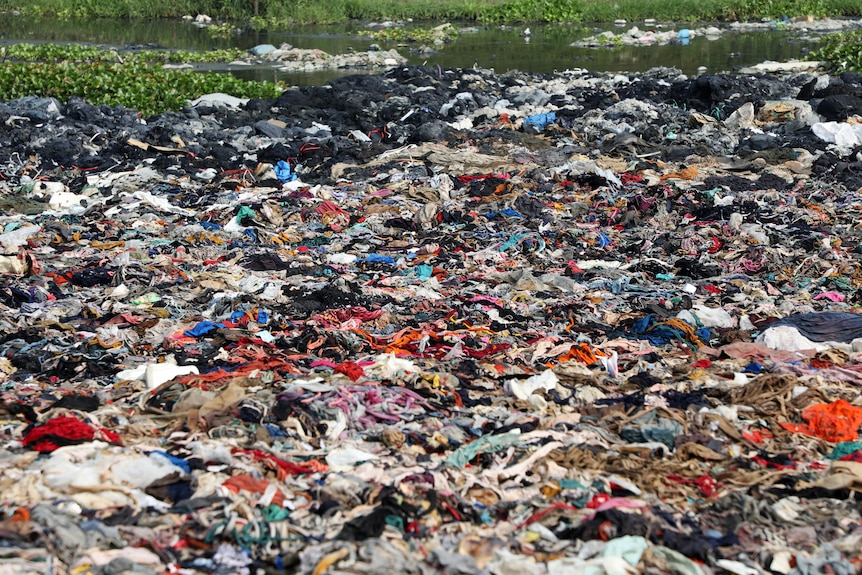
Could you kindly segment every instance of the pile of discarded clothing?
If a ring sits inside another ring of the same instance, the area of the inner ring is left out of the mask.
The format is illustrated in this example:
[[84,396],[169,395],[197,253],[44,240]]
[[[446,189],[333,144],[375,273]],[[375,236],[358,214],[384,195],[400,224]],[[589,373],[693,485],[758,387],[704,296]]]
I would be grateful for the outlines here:
[[862,419],[862,234],[862,77],[815,74],[686,76],[667,68],[636,76],[572,71],[551,75],[398,66],[378,75],[349,76],[318,87],[291,88],[275,100],[242,100],[213,93],[179,111],[142,119],[134,110],[31,97],[0,104],[0,307],[0,573],[451,573],[501,575],[672,573],[680,575],[858,573],[862,556],[862,443],[858,434]]

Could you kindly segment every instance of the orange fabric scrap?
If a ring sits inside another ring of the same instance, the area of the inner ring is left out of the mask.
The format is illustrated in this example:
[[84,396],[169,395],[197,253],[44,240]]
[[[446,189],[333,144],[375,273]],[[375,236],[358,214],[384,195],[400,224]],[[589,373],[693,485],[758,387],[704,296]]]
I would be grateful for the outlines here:
[[660,176],[662,181],[670,179],[695,180],[698,176],[698,170],[696,166],[690,166],[680,171],[670,173]]
[[801,414],[807,424],[797,424],[778,422],[781,426],[789,431],[809,435],[833,442],[855,441],[858,437],[858,430],[862,422],[862,408],[854,406],[845,400],[840,399],[832,403],[826,404],[816,404],[806,408]]
[[[239,493],[241,491],[245,491],[249,493],[263,495],[271,483],[265,479],[256,479],[247,474],[243,474],[230,477],[222,483],[223,487],[235,493]],[[280,489],[275,492],[271,502],[281,507],[284,501],[284,496]]]
[[562,363],[574,360],[578,361],[588,366],[596,363],[600,361],[600,357],[606,356],[606,354],[597,348],[593,348],[585,342],[579,344],[572,347],[569,351],[558,358],[558,362]]

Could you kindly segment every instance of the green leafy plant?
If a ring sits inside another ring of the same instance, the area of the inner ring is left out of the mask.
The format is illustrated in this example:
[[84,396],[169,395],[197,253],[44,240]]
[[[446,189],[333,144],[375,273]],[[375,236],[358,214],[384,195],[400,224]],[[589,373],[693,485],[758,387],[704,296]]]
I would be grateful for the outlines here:
[[487,21],[510,22],[577,22],[582,20],[583,16],[580,2],[568,0],[512,0],[508,2],[490,7],[480,19]]
[[164,50],[106,50],[102,47],[70,44],[30,44],[24,43],[5,46],[2,52],[6,60],[21,61],[116,62],[120,60],[127,62],[178,63],[226,63],[246,57],[248,52],[238,49],[224,49],[201,52]]
[[458,32],[456,28],[450,25],[445,25],[433,28],[410,28],[398,27],[386,28],[378,30],[365,30],[358,32],[362,36],[368,36],[378,41],[403,42],[430,43],[438,40],[444,42],[449,42],[457,38]]
[[[0,67],[0,100],[8,100],[31,95],[56,98],[64,102],[73,96],[80,96],[95,104],[120,105],[138,110],[144,117],[187,106],[187,101],[206,93],[223,92],[239,97],[277,97],[285,87],[271,82],[250,82],[238,79],[228,74],[198,73],[188,70],[168,70],[152,63],[180,57],[179,53],[151,51],[137,53],[111,54],[92,46],[22,45],[6,47],[6,63]],[[218,54],[219,59],[236,54],[232,51],[224,51]]]
[[826,68],[833,72],[840,72],[847,71],[862,72],[862,31],[853,31],[828,35],[821,39],[822,44],[819,49],[811,53],[810,57],[817,60],[821,60]]
[[242,32],[235,26],[228,22],[223,22],[225,23],[207,26],[205,29],[210,36],[214,38],[227,38]]

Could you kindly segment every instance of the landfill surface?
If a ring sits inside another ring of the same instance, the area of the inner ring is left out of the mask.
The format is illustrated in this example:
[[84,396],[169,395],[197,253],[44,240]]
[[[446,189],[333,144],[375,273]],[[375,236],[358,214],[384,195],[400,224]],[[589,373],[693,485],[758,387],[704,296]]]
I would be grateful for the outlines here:
[[855,574],[861,567],[862,361],[862,76],[813,73],[684,76],[671,68],[635,75],[571,71],[548,75],[402,66],[378,74],[343,77],[324,86],[291,88],[276,100],[244,100],[209,94],[180,112],[142,118],[133,110],[31,97],[0,104],[0,207],[2,211],[0,317],[0,574],[205,573],[583,575],[664,574]]

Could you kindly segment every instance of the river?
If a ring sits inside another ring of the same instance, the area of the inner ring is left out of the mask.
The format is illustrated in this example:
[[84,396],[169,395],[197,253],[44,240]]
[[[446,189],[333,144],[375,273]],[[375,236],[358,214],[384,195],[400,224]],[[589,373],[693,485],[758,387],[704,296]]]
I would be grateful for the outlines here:
[[[502,72],[515,69],[533,72],[550,72],[574,68],[584,68],[598,72],[637,72],[660,66],[677,67],[687,74],[694,74],[701,66],[712,72],[728,71],[767,60],[782,61],[795,58],[803,59],[807,51],[816,46],[816,42],[785,31],[729,32],[716,39],[695,36],[688,45],[634,46],[604,49],[570,47],[570,43],[605,30],[621,31],[633,25],[644,27],[644,23],[629,23],[622,27],[613,25],[529,25],[530,36],[523,35],[525,26],[511,27],[462,25],[469,30],[431,55],[414,53],[417,46],[378,42],[383,49],[395,47],[413,63],[457,67],[481,66]],[[315,48],[332,54],[365,49],[374,41],[359,34],[368,25],[356,22],[335,26],[303,26],[301,30],[274,32],[248,31],[219,38],[192,23],[181,21],[75,20],[34,18],[4,14],[0,27],[0,43],[30,42],[82,43],[118,47],[156,47],[187,50],[205,50],[234,47],[244,49],[265,43],[280,45],[286,42],[298,48]],[[336,76],[357,71],[330,71],[305,74],[288,74],[269,68],[232,67],[226,70],[246,79],[282,81],[297,85],[320,84]]]

